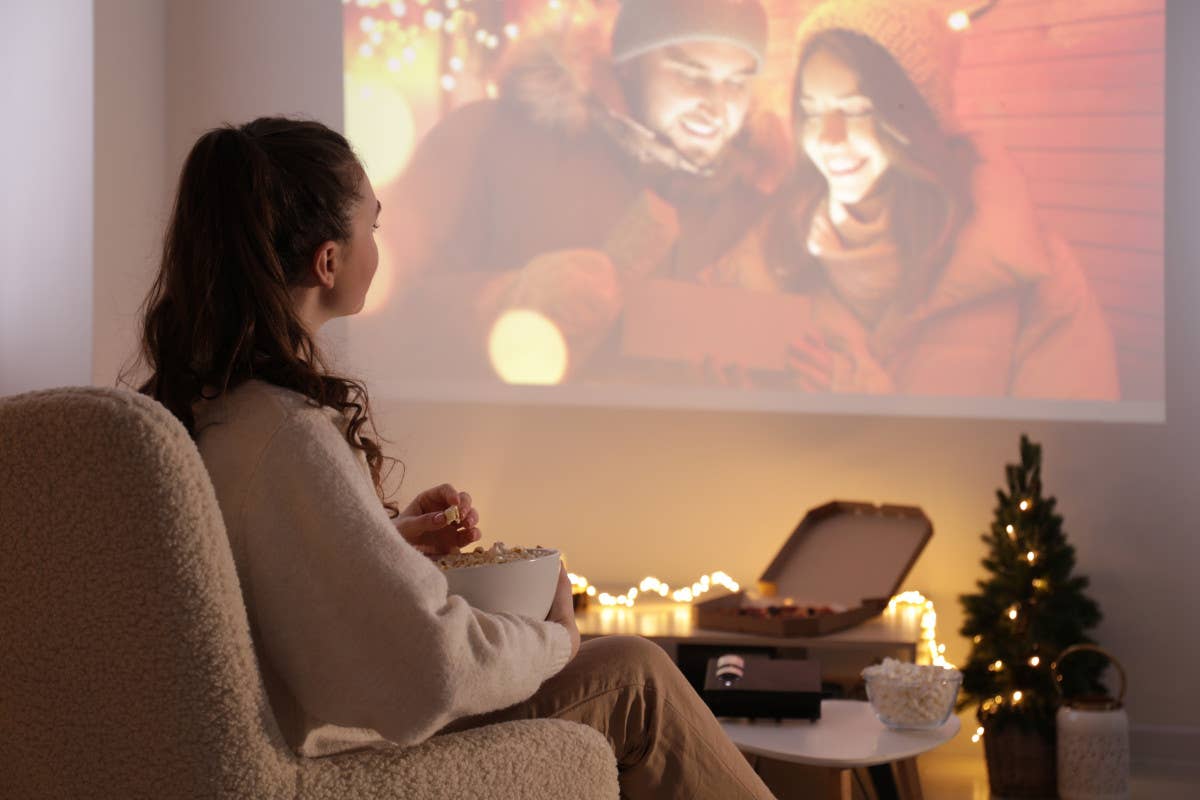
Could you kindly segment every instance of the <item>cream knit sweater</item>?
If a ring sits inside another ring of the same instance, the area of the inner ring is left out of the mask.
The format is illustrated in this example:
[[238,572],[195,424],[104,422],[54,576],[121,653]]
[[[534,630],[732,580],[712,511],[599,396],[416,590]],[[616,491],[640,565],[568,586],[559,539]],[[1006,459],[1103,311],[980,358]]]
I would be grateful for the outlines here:
[[252,380],[220,398],[196,405],[197,445],[211,477],[228,532],[267,689],[287,742],[302,756],[320,756],[351,749],[421,742],[455,718],[502,708],[525,699],[569,660],[570,638],[561,625],[504,614],[494,615],[472,609],[461,597],[450,595],[442,572],[400,536],[375,493],[364,457],[344,440],[344,418],[334,410],[313,408],[301,394]]

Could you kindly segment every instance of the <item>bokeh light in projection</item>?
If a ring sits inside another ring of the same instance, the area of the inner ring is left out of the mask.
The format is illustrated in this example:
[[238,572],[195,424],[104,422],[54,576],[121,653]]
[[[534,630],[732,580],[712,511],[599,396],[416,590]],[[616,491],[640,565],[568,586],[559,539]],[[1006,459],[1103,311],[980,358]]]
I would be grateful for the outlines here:
[[345,79],[345,125],[352,144],[364,162],[368,175],[377,190],[395,179],[407,164],[416,143],[416,123],[408,102],[400,91],[380,81],[369,81],[347,72]]
[[370,315],[385,307],[395,289],[396,279],[394,262],[391,256],[385,237],[377,236],[376,241],[378,249],[379,261],[377,269],[369,288],[361,314]]
[[568,352],[565,340],[555,323],[540,313],[531,310],[517,309],[505,312],[496,320],[489,337],[489,355],[492,366],[499,377],[508,384],[549,386],[561,383],[568,367]]

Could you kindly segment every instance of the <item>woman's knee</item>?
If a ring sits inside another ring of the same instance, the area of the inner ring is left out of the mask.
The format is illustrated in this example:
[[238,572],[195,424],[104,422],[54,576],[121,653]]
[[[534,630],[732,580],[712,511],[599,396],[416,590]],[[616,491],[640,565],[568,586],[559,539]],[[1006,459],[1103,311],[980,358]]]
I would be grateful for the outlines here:
[[664,649],[650,640],[639,636],[609,636],[594,641],[599,646],[602,642],[603,659],[618,663],[621,669],[639,682],[660,685],[668,685],[682,679],[682,675],[670,657]]

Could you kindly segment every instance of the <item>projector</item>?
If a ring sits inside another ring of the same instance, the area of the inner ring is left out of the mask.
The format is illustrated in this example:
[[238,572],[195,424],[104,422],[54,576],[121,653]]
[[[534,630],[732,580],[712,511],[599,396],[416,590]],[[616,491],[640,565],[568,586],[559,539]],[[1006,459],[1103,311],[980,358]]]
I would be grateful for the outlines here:
[[816,720],[820,718],[821,687],[819,662],[800,659],[779,659],[730,653],[709,659],[703,688],[702,697],[715,716],[755,718]]

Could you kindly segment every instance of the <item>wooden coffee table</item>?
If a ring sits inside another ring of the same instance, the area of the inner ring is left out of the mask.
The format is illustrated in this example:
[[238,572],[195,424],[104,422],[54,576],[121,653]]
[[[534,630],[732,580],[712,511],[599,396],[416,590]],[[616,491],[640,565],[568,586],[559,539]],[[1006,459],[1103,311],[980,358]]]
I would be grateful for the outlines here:
[[951,740],[960,730],[960,720],[952,715],[939,729],[927,731],[896,731],[887,728],[878,720],[867,702],[848,700],[827,700],[822,702],[820,720],[813,722],[801,720],[721,720],[721,726],[742,752],[759,768],[759,758],[814,767],[825,797],[849,800],[854,796],[854,782],[859,781],[860,791],[867,797],[873,796],[866,768],[890,763],[900,800],[920,800],[922,796],[915,757]]

